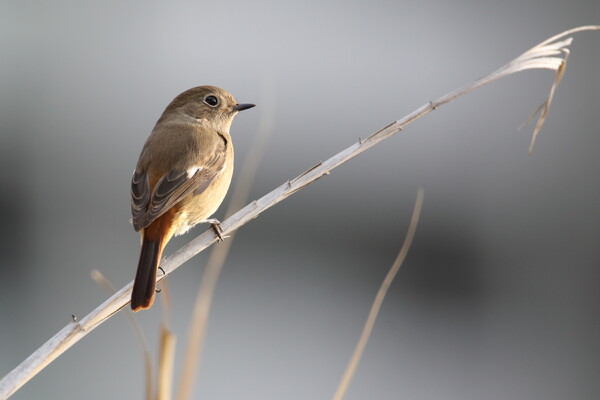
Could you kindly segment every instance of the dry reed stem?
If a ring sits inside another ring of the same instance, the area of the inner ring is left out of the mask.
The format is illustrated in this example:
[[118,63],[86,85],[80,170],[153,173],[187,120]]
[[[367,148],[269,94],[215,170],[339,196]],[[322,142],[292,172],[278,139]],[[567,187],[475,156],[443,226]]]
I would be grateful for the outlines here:
[[159,354],[157,387],[156,390],[156,400],[170,400],[172,391],[172,381],[175,352],[175,346],[176,340],[175,335],[171,333],[165,324],[161,324],[160,333],[160,350]]
[[415,233],[423,204],[424,192],[423,188],[419,188],[413,211],[405,239],[395,260],[383,281],[379,289],[373,302],[357,344],[332,400],[342,400],[344,395],[357,368],[373,328],[376,319],[386,294],[391,284],[398,272],[411,246]]
[[[560,42],[555,42],[568,34],[585,30],[600,30],[600,26],[586,26],[566,31],[539,44],[495,72],[473,83],[420,107],[405,117],[390,124],[384,128],[335,155],[292,180],[285,183],[259,199],[254,201],[220,224],[224,235],[230,234],[263,212],[331,171],[352,158],[393,135],[411,123],[444,104],[477,88],[515,72],[531,69],[550,69],[562,74],[564,62],[563,55],[568,51],[567,47],[571,42],[570,38]],[[129,303],[132,286],[132,281],[78,322],[74,319],[8,374],[0,380],[0,399],[6,399],[51,362],[87,334]],[[189,242],[169,257],[165,259],[161,265],[166,274],[158,277],[158,282],[185,262],[217,240],[212,228]],[[546,114],[541,114],[537,122],[540,127]]]

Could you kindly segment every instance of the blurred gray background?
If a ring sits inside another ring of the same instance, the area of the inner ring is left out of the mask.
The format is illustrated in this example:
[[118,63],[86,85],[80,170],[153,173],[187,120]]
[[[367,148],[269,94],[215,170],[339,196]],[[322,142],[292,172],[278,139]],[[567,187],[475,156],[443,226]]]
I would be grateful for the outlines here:
[[[357,339],[373,297],[402,243],[419,185],[426,189],[424,208],[413,247],[384,304],[347,399],[597,399],[599,392],[600,211],[598,110],[600,102],[600,34],[576,34],[566,74],[531,158],[526,155],[533,125],[517,129],[546,96],[553,77],[550,71],[527,72],[499,81],[443,107],[260,216],[240,230],[217,289],[202,365],[197,377],[195,397],[213,399],[330,399]],[[575,26],[600,22],[600,2],[591,0],[559,1],[540,0],[379,2],[265,1],[202,2],[102,1],[12,1],[0,4],[0,221],[0,375],[4,375],[69,322],[72,313],[81,318],[108,297],[90,278],[90,270],[97,267],[119,288],[134,278],[140,242],[129,223],[129,182],[140,148],[166,104],[182,90],[206,83],[229,89],[238,100],[259,105],[237,117],[232,128],[239,169],[264,117],[273,116],[272,136],[251,193],[254,199],[416,108],[499,67],[543,39]],[[122,314],[97,328],[20,390],[13,399],[141,399],[143,395],[142,353]],[[189,316],[208,251],[181,267],[170,279],[174,307],[172,327],[179,339],[178,363]],[[160,307],[138,314],[152,349],[156,350]],[[167,246],[168,255],[206,228],[201,227]]]

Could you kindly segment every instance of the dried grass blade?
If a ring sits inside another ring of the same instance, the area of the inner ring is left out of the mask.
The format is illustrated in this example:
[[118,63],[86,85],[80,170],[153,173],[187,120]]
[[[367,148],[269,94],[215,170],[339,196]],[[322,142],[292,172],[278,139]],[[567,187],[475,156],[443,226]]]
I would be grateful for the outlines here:
[[387,291],[400,268],[411,246],[416,230],[422,207],[424,195],[424,190],[419,188],[412,215],[405,239],[394,262],[383,281],[380,287],[372,305],[358,342],[356,346],[332,400],[342,400],[344,395],[357,368],[373,328],[374,324]]

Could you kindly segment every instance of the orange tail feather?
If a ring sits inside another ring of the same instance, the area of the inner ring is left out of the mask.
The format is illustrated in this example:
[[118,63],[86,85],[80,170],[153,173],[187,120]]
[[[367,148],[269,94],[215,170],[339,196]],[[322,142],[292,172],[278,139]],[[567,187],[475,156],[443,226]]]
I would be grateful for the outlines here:
[[155,294],[157,269],[161,259],[163,249],[171,236],[171,228],[173,212],[168,212],[157,219],[144,230],[142,244],[138,266],[133,286],[131,301],[131,308],[135,311],[150,308],[154,300]]

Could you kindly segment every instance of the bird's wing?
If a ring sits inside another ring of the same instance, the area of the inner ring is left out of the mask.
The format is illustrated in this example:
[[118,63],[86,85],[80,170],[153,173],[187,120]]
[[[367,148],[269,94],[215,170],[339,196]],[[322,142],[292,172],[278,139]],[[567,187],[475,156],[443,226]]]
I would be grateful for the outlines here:
[[225,164],[225,152],[217,152],[215,156],[202,165],[195,166],[191,169],[185,170],[170,170],[160,178],[152,190],[151,190],[147,173],[135,170],[131,186],[131,204],[132,218],[134,229],[138,231],[146,227],[189,194],[193,193],[197,195],[203,192],[218,175],[223,171]]

